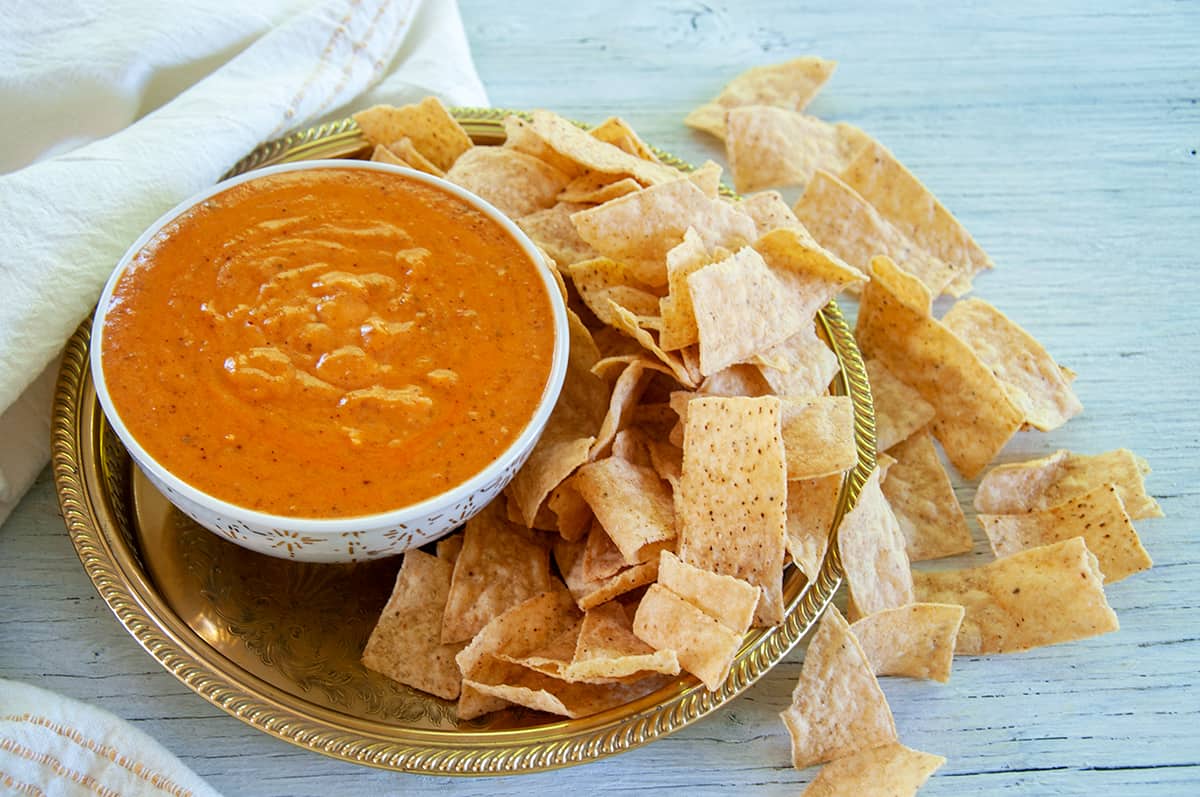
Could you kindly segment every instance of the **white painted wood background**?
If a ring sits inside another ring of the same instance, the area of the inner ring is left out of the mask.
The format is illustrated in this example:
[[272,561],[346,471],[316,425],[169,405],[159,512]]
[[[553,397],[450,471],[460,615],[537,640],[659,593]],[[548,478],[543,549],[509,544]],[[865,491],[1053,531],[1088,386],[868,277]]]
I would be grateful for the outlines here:
[[[923,4],[908,7],[840,2],[807,11],[791,0],[744,2],[529,2],[460,2],[478,65],[495,106],[546,107],[591,122],[619,112],[650,141],[695,161],[721,152],[680,124],[686,112],[747,66],[814,52],[841,61],[837,73],[810,110],[858,124],[881,139],[962,218],[999,266],[977,280],[977,293],[1007,311],[1080,375],[1075,385],[1087,412],[1057,432],[1019,436],[1001,456],[1007,462],[1066,447],[1089,454],[1124,445],[1147,457],[1155,469],[1147,484],[1169,516],[1137,523],[1157,567],[1108,589],[1123,628],[1099,639],[1005,657],[959,659],[949,685],[884,679],[903,742],[950,759],[922,794],[1200,794],[1200,560],[1194,527],[1200,508],[1196,398],[1200,366],[1196,277],[1200,232],[1200,6],[1185,3],[1049,2]],[[649,793],[682,786],[691,795],[726,793],[797,795],[815,772],[790,769],[787,736],[777,717],[799,672],[799,650],[732,706],[675,735],[605,761],[552,773],[473,781],[385,773],[338,762],[270,738],[215,709],[167,674],[122,630],[87,580],[64,531],[47,474],[0,531],[0,677],[28,680],[113,711],[155,737],[227,795]]]

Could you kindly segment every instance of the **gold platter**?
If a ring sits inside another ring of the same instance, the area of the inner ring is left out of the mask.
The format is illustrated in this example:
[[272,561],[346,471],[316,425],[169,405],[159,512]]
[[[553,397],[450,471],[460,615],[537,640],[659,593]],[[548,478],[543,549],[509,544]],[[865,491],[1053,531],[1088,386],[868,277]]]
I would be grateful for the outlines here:
[[[97,404],[88,362],[90,319],[81,325],[66,348],[54,402],[52,462],[62,513],[78,555],[97,590],[129,633],[168,671],[207,701],[254,727],[286,741],[346,761],[395,770],[454,775],[478,775],[539,771],[598,759],[648,742],[705,716],[743,692],[789,652],[811,627],[840,583],[841,566],[833,546],[813,583],[791,567],[785,577],[786,620],[778,626],[749,633],[723,686],[710,693],[694,678],[684,677],[637,701],[575,721],[524,710],[508,710],[471,722],[457,723],[452,703],[405,687],[361,667],[360,651],[393,583],[399,559],[347,565],[305,564],[253,554],[202,529],[169,504],[134,467]],[[820,313],[818,325],[842,364],[832,390],[853,398],[859,465],[846,477],[835,522],[853,504],[875,461],[874,418],[864,365],[839,309],[833,302]],[[287,160],[354,156],[366,145],[351,119],[312,128],[264,145],[237,164],[230,175]],[[456,109],[455,114],[478,144],[502,143],[504,110]],[[658,153],[666,163],[692,168],[665,153]]]

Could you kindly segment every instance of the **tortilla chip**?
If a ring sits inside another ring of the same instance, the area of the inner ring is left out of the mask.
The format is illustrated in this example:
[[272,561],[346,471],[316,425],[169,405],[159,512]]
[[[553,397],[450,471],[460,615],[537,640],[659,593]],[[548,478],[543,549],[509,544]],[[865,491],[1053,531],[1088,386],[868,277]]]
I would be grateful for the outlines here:
[[555,205],[559,193],[569,180],[568,176],[544,162],[517,150],[499,147],[477,147],[465,152],[446,173],[446,179],[480,196],[510,218],[516,219]]
[[758,105],[731,109],[726,115],[726,154],[737,192],[743,193],[781,186],[805,186],[819,168],[838,172],[847,166],[859,151],[870,142],[870,137],[857,127],[846,123],[831,124],[815,117],[780,108]]
[[470,137],[436,97],[430,96],[417,103],[397,107],[377,105],[354,114],[354,118],[366,139],[372,144],[385,146],[407,137],[420,153],[439,169],[447,172],[458,158],[473,147]]
[[992,261],[961,224],[914,175],[909,172],[884,146],[869,138],[866,144],[840,174],[840,178],[875,208],[881,216],[917,245],[955,270],[955,275],[945,290],[956,298],[970,291],[973,276],[979,272],[993,267]]
[[499,660],[519,665],[556,678],[561,678],[563,673],[573,658],[583,621],[578,621],[542,647],[520,656],[500,652],[493,654]]
[[913,602],[913,578],[905,548],[905,541],[897,521],[880,488],[880,472],[876,467],[861,488],[855,506],[843,516],[838,528],[837,539],[846,580],[855,606],[864,616]]
[[734,364],[749,360],[753,355],[783,341],[801,330],[808,320],[783,283],[768,266],[760,254],[752,248],[743,248],[728,259],[702,267],[687,277],[699,337],[701,373],[708,376]]
[[445,178],[445,171],[429,160],[418,150],[410,138],[404,137],[388,145],[389,150],[404,160],[410,167],[434,176]]
[[837,62],[813,56],[803,56],[778,64],[755,67],[745,71],[728,84],[714,100],[695,109],[684,120],[686,125],[723,139],[725,135],[725,114],[728,109],[746,105],[760,105],[775,106],[799,112],[807,105],[833,73]]
[[661,688],[665,683],[664,679],[648,678],[629,683],[590,684],[586,683],[572,683],[524,668],[519,668],[507,675],[507,682],[479,682],[465,678],[464,687],[469,686],[484,694],[533,709],[571,718],[588,716],[629,702]]
[[[502,653],[512,656],[525,655],[543,646],[576,624],[581,617],[570,596],[557,582],[554,589],[528,599],[489,621],[472,640],[455,658],[459,669],[465,679],[477,678],[481,679],[511,671],[515,665],[497,661],[493,654]],[[464,682],[458,705],[458,717],[464,721],[507,706],[509,701],[482,694]]]
[[623,606],[616,602],[609,602],[588,611],[585,615],[572,661],[563,672],[563,677],[570,681],[610,681],[649,672],[677,675],[681,669],[675,650],[656,650],[642,641],[633,633],[632,620]]
[[443,559],[415,550],[405,554],[392,593],[367,641],[362,657],[363,665],[408,686],[448,699],[459,697],[461,678],[455,658],[462,644],[443,644],[440,640],[442,617],[451,583],[452,565]]
[[934,407],[922,398],[921,394],[901,381],[878,359],[866,359],[865,364],[870,384],[875,413],[876,429],[876,447],[878,451],[886,451],[932,423],[936,413]]
[[569,357],[566,378],[555,409],[528,460],[509,484],[506,494],[516,503],[526,524],[531,527],[546,496],[580,465],[587,461],[588,453],[606,413],[609,398],[607,386],[589,370],[599,359],[599,353],[588,332],[575,314],[567,311],[570,335]]
[[700,679],[710,691],[718,690],[729,673],[734,657],[742,642],[742,636],[718,622],[690,603],[660,584],[652,584],[640,602],[633,623],[633,631],[636,636],[656,650],[672,650],[676,653],[680,666]]
[[867,271],[872,256],[883,255],[889,257],[902,269],[917,277],[937,297],[955,275],[955,270],[917,245],[880,215],[871,204],[837,177],[820,168],[808,183],[804,193],[794,208],[795,215],[819,244],[859,270]]
[[677,490],[682,477],[682,449],[666,441],[650,439],[647,444],[653,467],[659,477],[670,484],[673,492]]
[[861,751],[832,761],[824,766],[803,793],[801,797],[859,797],[863,795],[886,795],[890,797],[912,797],[934,772],[946,762],[944,757],[919,751],[894,743]]
[[596,251],[579,237],[570,219],[571,215],[584,207],[584,205],[560,201],[552,207],[534,212],[516,219],[517,225],[561,267],[565,268],[575,263],[597,257]]
[[965,606],[966,613],[957,638],[955,654],[968,655],[1015,652],[1085,638],[1119,629],[1117,618],[1105,599],[1098,562],[1081,537],[1023,551],[982,566],[960,570],[914,573],[915,595],[920,602],[953,603]]
[[795,768],[799,769],[897,741],[897,734],[892,714],[864,652],[844,619],[834,606],[830,605],[821,619],[807,649],[798,682],[793,692],[791,706],[780,714],[792,739],[792,761]]
[[617,314],[609,308],[609,299],[639,317],[655,315],[659,312],[659,298],[647,290],[647,286],[639,282],[633,269],[626,265],[605,257],[598,257],[573,264],[567,269],[575,286],[584,302],[600,321],[610,326],[618,326]]
[[608,312],[612,314],[616,327],[632,337],[647,351],[670,369],[674,377],[685,387],[696,387],[697,380],[685,365],[680,354],[664,351],[655,338],[643,325],[647,320],[645,316],[639,316],[609,298],[608,303]]
[[687,178],[695,184],[708,198],[717,199],[720,194],[722,167],[712,160],[707,160],[701,166],[686,174]]
[[999,466],[988,472],[980,483],[974,501],[977,511],[990,514],[1017,514],[1050,508],[1108,483],[1114,484],[1127,513],[1133,519],[1162,516],[1161,506],[1145,492],[1144,475],[1151,471],[1145,460],[1126,449],[1118,449],[1098,455],[1086,456],[1060,450],[1044,458]]
[[668,286],[668,295],[660,299],[660,311],[663,321],[663,328],[660,338],[662,347],[669,351],[680,349],[699,341],[693,305],[687,279],[692,273],[713,262],[714,258],[695,229],[690,227],[684,233],[683,240],[665,254]]
[[773,230],[786,227],[795,228],[804,227],[778,191],[764,191],[746,197],[734,206],[753,219],[759,237]]
[[824,395],[834,377],[841,369],[837,357],[823,341],[817,336],[814,323],[808,322],[797,333],[759,354],[757,367],[773,392],[782,397],[798,398],[807,396]]
[[865,281],[866,276],[815,243],[802,228],[785,227],[774,230],[761,237],[752,246],[793,293],[798,312],[809,320],[841,291]]
[[627,565],[645,561],[638,555],[646,545],[676,538],[675,512],[671,492],[652,469],[637,466],[618,458],[608,458],[581,467],[574,480],[574,485],[620,551]]
[[882,483],[882,491],[893,511],[905,540],[909,561],[921,561],[971,552],[973,541],[962,509],[954,492],[953,486],[928,433],[923,432],[894,447],[891,452],[896,459]]
[[594,520],[586,538],[583,554],[583,577],[590,582],[603,581],[616,574],[626,566],[623,555],[599,522]]
[[560,483],[550,495],[545,504],[556,516],[556,527],[560,535],[567,540],[577,540],[582,538],[590,528],[593,516],[590,508],[574,487],[574,476]]
[[739,635],[743,634],[749,629],[759,597],[760,589],[743,580],[695,567],[683,561],[669,551],[663,550],[660,555],[658,582],[675,594]]
[[851,624],[850,628],[858,640],[876,675],[930,679],[945,683],[950,677],[956,638],[964,616],[964,608],[956,604],[911,603],[867,616]]
[[614,385],[609,408],[596,439],[589,452],[589,459],[594,460],[608,456],[611,452],[613,441],[618,432],[628,426],[633,410],[640,399],[654,373],[654,369],[648,368],[649,360],[639,358],[629,363],[621,373]]
[[572,178],[578,177],[587,170],[573,159],[562,155],[553,148],[535,131],[530,123],[518,117],[510,115],[504,119],[503,124],[506,133],[505,148],[514,149],[534,157],[552,166]]
[[1023,423],[1023,414],[1011,401],[1004,386],[964,342],[928,314],[928,293],[917,279],[900,271],[889,259],[880,257],[872,259],[873,277],[863,290],[855,332],[863,356],[880,360],[899,380],[913,388],[936,410],[931,429],[944,448],[949,459],[964,477],[973,478],[989,463]]
[[438,541],[436,545],[436,557],[451,564],[452,565],[461,551],[463,543],[463,535],[460,531]]
[[632,176],[644,185],[651,186],[677,179],[681,174],[676,170],[654,161],[649,161],[623,151],[617,147],[593,137],[571,122],[551,112],[538,110],[533,113],[532,130],[554,150],[588,170],[611,174]]
[[622,119],[618,117],[611,117],[588,131],[591,136],[601,141],[608,143],[629,154],[641,159],[658,163],[659,159],[654,154],[649,146],[644,143],[632,128]]
[[1060,426],[1084,410],[1060,368],[1042,346],[1032,336],[989,303],[973,298],[957,302],[942,319],[943,324],[971,347],[984,364],[988,366],[1008,390],[1010,399],[1023,412],[1026,425],[1042,431],[1048,431]]
[[1080,536],[1084,538],[1088,548],[1097,558],[1105,583],[1113,583],[1133,574],[1150,568],[1152,563],[1133,526],[1114,485],[1106,484],[1049,509],[1018,515],[999,515],[981,514],[977,516],[997,557],[1009,556],[1020,551]]
[[584,574],[584,542],[572,542],[561,540],[555,542],[554,549],[555,559],[571,594],[580,609],[587,610],[600,605],[620,595],[655,581],[659,564],[657,556],[648,561],[628,567],[605,579],[589,580]]
[[854,426],[854,406],[849,396],[822,396],[803,399],[782,399],[782,429],[789,480],[811,479],[844,472],[857,465],[858,457]]
[[374,162],[379,162],[409,168],[413,168],[409,163],[399,156],[386,146],[382,145],[376,145],[373,150],[370,160]]
[[787,548],[792,560],[810,581],[815,579],[820,570],[829,542],[844,477],[841,473],[812,479],[789,481],[787,504]]
[[469,640],[492,618],[530,597],[550,589],[552,582],[547,548],[528,530],[510,522],[501,514],[500,502],[494,502],[466,523],[462,550],[456,559],[442,623],[442,642],[447,644]]
[[698,396],[721,396],[730,397],[741,396],[756,397],[772,394],[770,386],[755,367],[748,365],[734,365],[706,377],[696,392]]
[[614,180],[614,175],[600,172],[585,172],[570,181],[559,195],[559,202],[601,204],[639,190],[643,187],[630,176]]
[[717,246],[736,247],[752,241],[756,236],[753,221],[723,200],[710,198],[690,180],[681,178],[630,194],[575,214],[571,217],[581,237],[603,255],[629,264],[640,281],[652,287],[667,285],[666,254],[680,243],[689,227],[695,229],[706,247],[711,250]]
[[754,398],[699,398],[689,403],[684,438],[682,476],[679,487],[678,516],[680,534],[679,555],[682,560],[703,569],[739,578],[763,589],[754,619],[757,624],[774,624],[783,620],[782,574],[786,535],[786,468],[780,421],[781,409],[777,397]]
[[647,468],[653,467],[646,443],[646,436],[638,427],[622,429],[613,439],[611,456],[622,459],[634,465]]

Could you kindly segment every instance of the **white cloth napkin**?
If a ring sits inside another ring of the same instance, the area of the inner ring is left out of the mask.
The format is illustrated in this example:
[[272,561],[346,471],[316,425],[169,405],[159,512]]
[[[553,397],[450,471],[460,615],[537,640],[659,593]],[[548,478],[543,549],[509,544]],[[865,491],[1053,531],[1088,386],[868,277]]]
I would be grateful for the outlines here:
[[153,739],[108,712],[24,683],[0,679],[0,794],[88,795],[113,794],[127,797],[219,797],[218,793]]
[[108,275],[130,243],[163,212],[214,181],[256,145],[299,127],[379,102],[404,103],[434,93],[451,105],[487,106],[454,0],[211,0],[164,4],[151,0],[57,0],[51,3],[18,3],[0,16],[0,170],[0,259],[0,523],[6,517],[47,460],[50,403],[56,359],[67,339],[93,306]]

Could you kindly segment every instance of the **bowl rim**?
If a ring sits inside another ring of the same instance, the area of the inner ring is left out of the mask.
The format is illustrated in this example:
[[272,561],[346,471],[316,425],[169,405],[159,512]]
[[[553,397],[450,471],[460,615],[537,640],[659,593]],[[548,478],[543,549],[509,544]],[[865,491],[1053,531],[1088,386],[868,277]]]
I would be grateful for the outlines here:
[[[128,248],[111,273],[99,298],[91,328],[90,367],[99,403],[107,419],[136,462],[188,500],[231,519],[306,534],[336,534],[373,529],[410,522],[460,503],[489,484],[536,444],[556,404],[565,379],[569,352],[569,331],[564,298],[547,259],[520,228],[490,202],[449,181],[413,169],[373,161],[338,159],[322,159],[280,164],[256,169],[221,181],[185,199],[159,217]],[[520,246],[541,277],[550,305],[553,322],[554,344],[550,372],[536,409],[518,436],[483,469],[447,490],[418,502],[384,512],[327,518],[280,515],[258,511],[218,498],[184,481],[150,455],[126,426],[108,392],[102,363],[103,331],[115,287],[136,255],[171,222],[206,200],[240,184],[280,173],[326,169],[358,169],[393,174],[434,186],[471,205],[499,224]]]

